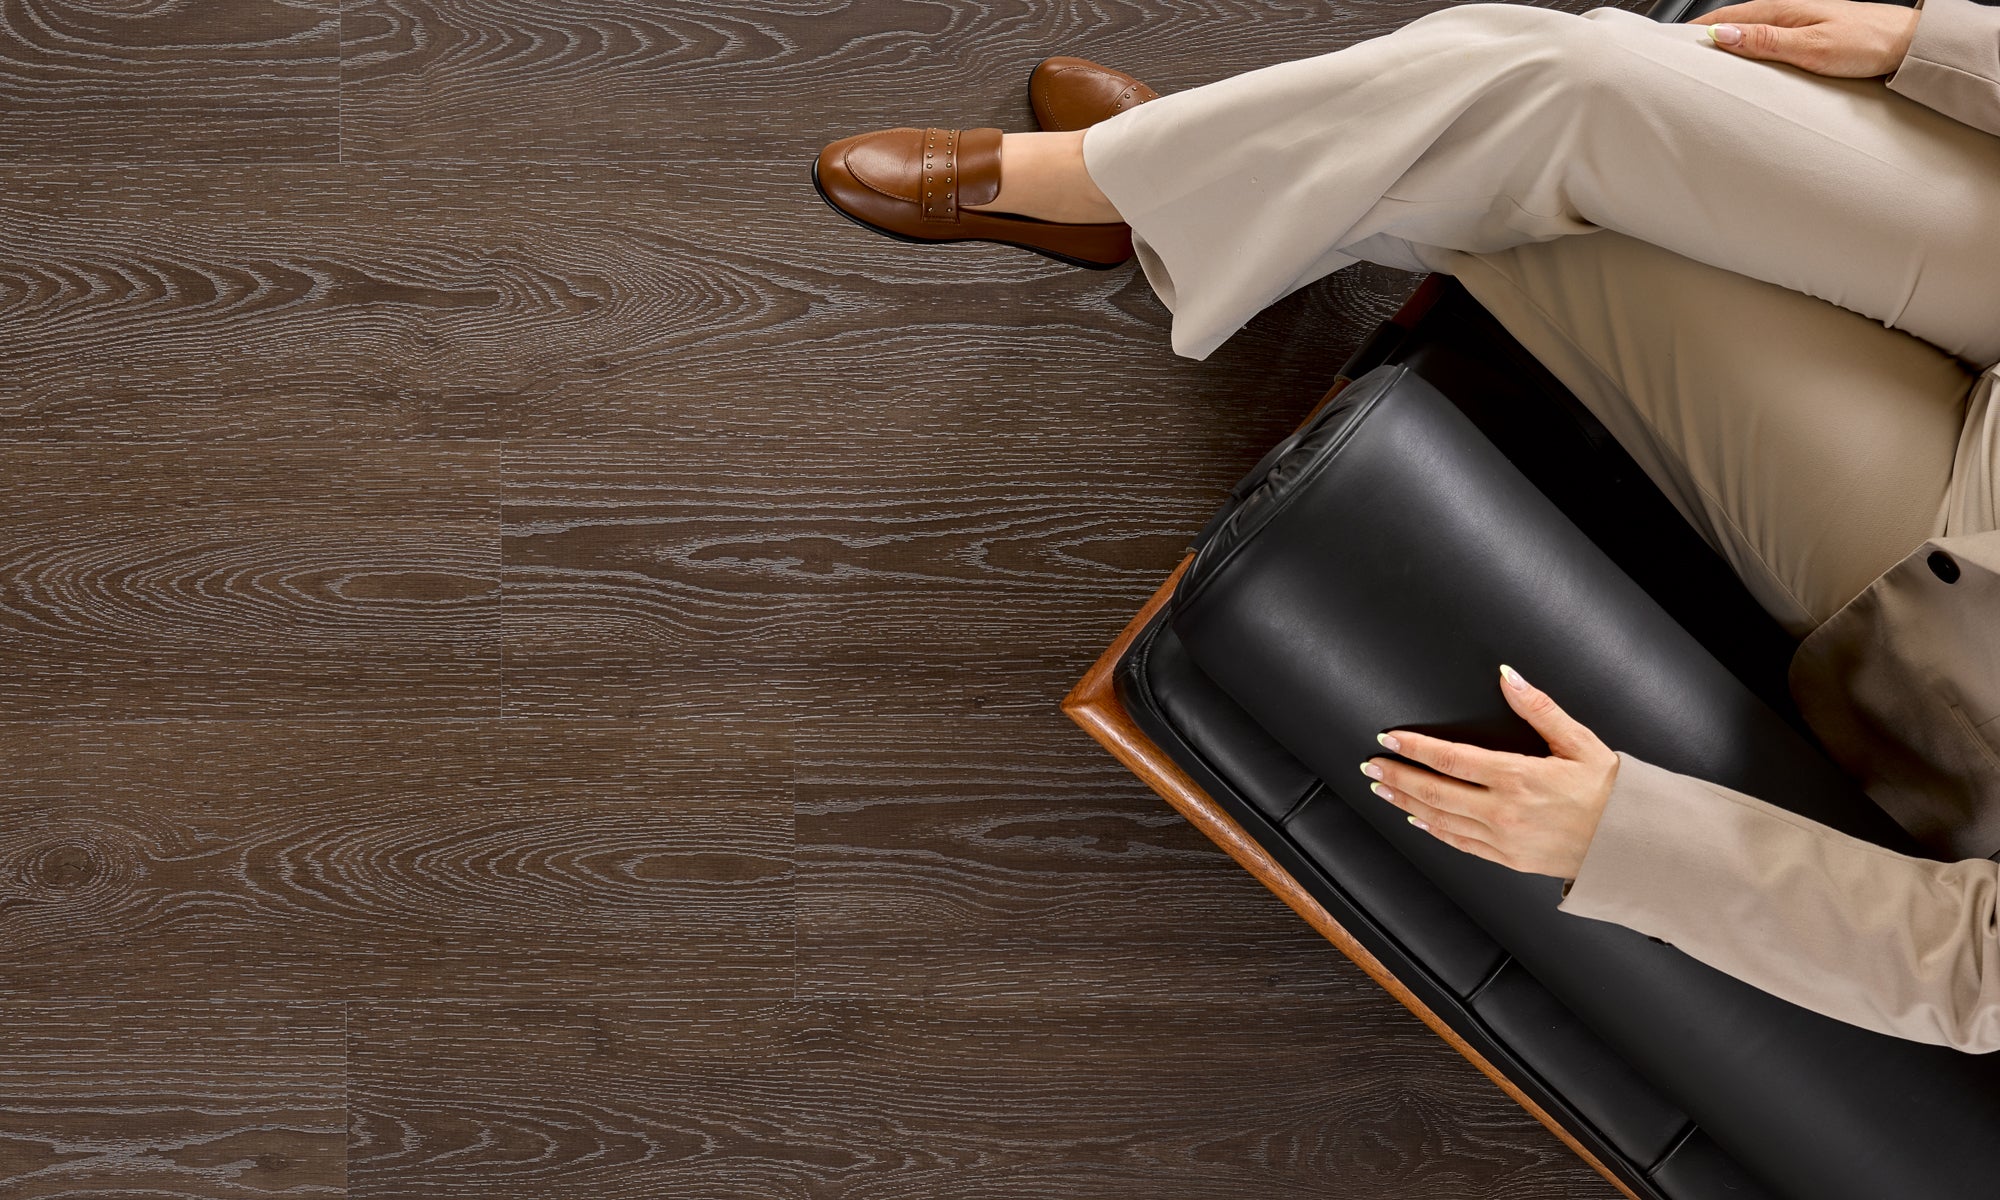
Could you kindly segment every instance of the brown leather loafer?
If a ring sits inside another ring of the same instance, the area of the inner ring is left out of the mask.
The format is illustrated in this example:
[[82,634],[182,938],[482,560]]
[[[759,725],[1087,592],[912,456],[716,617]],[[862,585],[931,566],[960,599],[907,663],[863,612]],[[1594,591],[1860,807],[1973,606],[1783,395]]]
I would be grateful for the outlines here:
[[856,135],[827,145],[815,161],[812,174],[816,191],[833,209],[866,228],[908,242],[983,241],[1017,246],[1077,266],[1104,270],[1122,264],[1132,256],[1130,227],[1124,223],[1078,224],[1051,222],[1010,214],[967,210],[964,205],[989,203],[999,194],[1001,130],[994,128],[959,130],[903,128]]
[[1071,131],[1082,129],[1155,98],[1159,94],[1132,76],[1081,58],[1057,56],[1043,60],[1031,73],[1029,88],[1030,103],[1040,128],[1046,131]]

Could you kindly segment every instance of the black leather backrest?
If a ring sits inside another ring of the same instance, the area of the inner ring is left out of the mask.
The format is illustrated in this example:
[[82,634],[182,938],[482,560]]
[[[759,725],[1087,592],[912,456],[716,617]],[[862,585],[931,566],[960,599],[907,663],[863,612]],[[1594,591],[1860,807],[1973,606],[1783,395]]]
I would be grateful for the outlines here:
[[[1915,843],[1814,747],[1748,691],[1531,485],[1449,401],[1404,365],[1364,373],[1244,495],[1240,512],[1218,522],[1170,604],[1166,618],[1198,668],[1412,863],[1583,1022],[1758,1178],[1787,1181],[1813,1200],[1878,1200],[1886,1195],[1989,1195],[2000,1166],[2000,1055],[1976,1056],[1872,1033],[1790,1004],[1619,925],[1557,912],[1559,880],[1511,871],[1408,827],[1399,810],[1369,794],[1354,764],[1381,753],[1374,733],[1400,727],[1522,752],[1547,752],[1499,693],[1498,663],[1511,662],[1611,745],[1666,768],[1733,787],[1894,850],[1916,854]],[[1908,1191],[1913,1163],[1922,1163],[1923,1191]]]
[[1429,383],[1398,363],[1372,370],[1339,393],[1319,416],[1238,489],[1241,499],[1206,534],[1172,601],[1169,620],[1198,665],[1309,768],[1353,775],[1352,764],[1379,751],[1374,733],[1399,727],[1518,753],[1546,754],[1546,743],[1506,705],[1498,687],[1498,665],[1510,662],[1610,744],[1658,765],[1733,786],[1893,849],[1915,854],[1919,847],[1842,772],[1746,689],[1563,516]]

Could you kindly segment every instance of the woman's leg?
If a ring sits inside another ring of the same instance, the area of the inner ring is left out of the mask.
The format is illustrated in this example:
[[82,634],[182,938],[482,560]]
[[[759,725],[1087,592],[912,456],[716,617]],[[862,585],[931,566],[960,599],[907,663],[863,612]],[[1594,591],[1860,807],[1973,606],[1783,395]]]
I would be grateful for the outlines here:
[[1474,3],[1428,13],[1393,32],[1323,56],[1285,63],[1150,101],[1084,131],[1080,148],[1089,176],[1133,229],[1142,268],[1174,314],[1173,349],[1202,359],[1260,309],[1307,282],[1360,259],[1425,270],[1427,247],[1480,253],[1567,235],[1616,230],[1695,259],[1815,296],[1923,338],[1977,366],[2000,360],[2000,140],[1889,91],[1880,80],[1831,79],[1783,65],[1739,58],[1708,44],[1707,30],[1604,7],[1579,15],[1521,5]]
[[1930,536],[1967,531],[1995,516],[2000,430],[1988,408],[1997,371],[1980,377],[1930,343],[1819,299],[1697,261],[1609,230],[1482,253],[1444,252],[1437,261],[1592,410],[1783,626],[1802,638]]

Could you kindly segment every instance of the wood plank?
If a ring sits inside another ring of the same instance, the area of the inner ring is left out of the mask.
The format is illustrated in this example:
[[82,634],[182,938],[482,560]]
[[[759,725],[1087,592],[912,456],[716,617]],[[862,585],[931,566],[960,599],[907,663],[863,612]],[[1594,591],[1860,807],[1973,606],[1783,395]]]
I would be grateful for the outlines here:
[[[878,128],[927,124],[1033,129],[1025,92],[1032,66],[1050,54],[1081,55],[1130,71],[1163,92],[1179,91],[1248,70],[1333,51],[1448,4],[1402,0],[1263,0],[1251,6],[1224,0],[1115,0],[1109,3],[1027,5],[968,0],[944,8],[918,0],[877,0],[839,5],[788,0],[684,0],[667,7],[636,0],[593,0],[588,6],[548,0],[361,0],[348,11],[344,95],[347,152],[356,159],[636,160],[744,150],[803,159],[836,137]],[[1579,13],[1594,5],[1579,0],[1545,5]]]
[[0,726],[0,997],[33,998],[292,1000],[361,997],[790,996],[794,930],[790,732],[741,724],[725,729],[592,722],[167,722]]
[[1262,408],[1316,396],[1341,360],[1417,281],[1407,273],[1360,265],[1275,306],[1203,364],[1177,358],[1167,349],[1167,315],[1133,267],[1103,273],[1071,269],[1009,247],[904,245],[854,227],[816,200],[800,160],[727,158],[630,165],[0,166],[0,278],[11,278],[7,337],[0,341],[0,441],[210,441],[677,437],[694,432],[809,442],[864,429],[921,443],[954,432],[996,441],[1090,445],[1129,461],[1224,428],[1253,440],[1289,425]]
[[653,158],[749,144],[771,154],[808,155],[842,133],[899,125],[936,123],[1031,128],[1025,93],[1029,69],[1049,54],[1097,54],[1169,91],[1387,31],[1410,15],[1410,5],[1346,4],[1336,14],[1313,0],[1266,0],[1251,9],[1212,0],[1020,6],[977,0],[946,9],[912,0],[833,5],[776,0],[686,0],[666,8],[633,0],[597,0],[586,6],[543,0],[362,0],[348,14],[344,97],[349,151],[358,158]]
[[[1169,353],[1168,315],[1135,269],[1083,273],[1001,246],[907,247],[848,225],[808,191],[805,161],[831,135],[917,119],[1026,127],[1025,72],[1044,53],[1094,54],[1173,90],[1384,32],[1433,4],[1169,0],[1062,5],[798,0],[219,0],[198,5],[0,4],[0,279],[0,478],[0,1178],[1,1195],[625,1196],[1600,1196],[1603,1185],[1446,1047],[1060,721],[1053,703],[1153,588],[1230,482],[1291,426],[1416,277],[1361,264],[1279,302],[1202,364]],[[350,1002],[358,1103],[344,1125],[338,1002]]]
[[1158,1006],[1150,1003],[892,1004],[819,1004],[809,1039],[825,1125],[843,1131],[841,1145],[867,1147],[867,1159],[844,1177],[815,1181],[806,1194],[831,1200],[889,1200],[894,1197],[1120,1196],[1217,1200],[1391,1200],[1506,1197],[1533,1200],[1607,1195],[1558,1142],[1522,1136],[1523,1114],[1462,1062],[1439,1061],[1401,1035],[1410,1021],[1371,986],[1323,995]]
[[559,998],[520,1004],[356,1004],[351,1014],[349,1195],[354,1197],[501,1200],[530,1197],[650,1200],[655,1197],[795,1198],[800,1162],[833,1165],[850,1158],[825,1133],[801,1127],[797,1097],[805,1089],[790,1003],[578,1004]]
[[336,445],[264,446],[253,451],[148,445],[0,447],[0,720],[186,716],[259,718],[387,715],[457,717],[498,714],[500,671],[498,449],[490,446],[374,447],[362,455]]
[[0,161],[335,161],[340,153],[340,5],[338,0],[205,0],[200,4],[105,4],[82,0],[34,0],[0,5],[0,113]]
[[974,1000],[991,997],[1133,1002],[1158,990],[1164,1004],[1203,1000],[1249,1003],[1352,991],[1363,978],[1257,888],[1181,819],[1084,739],[1066,736],[1052,706],[1036,713],[819,719],[802,726],[799,736],[799,983],[801,994]]
[[508,704],[516,713],[716,715],[756,712],[871,714],[885,709],[1023,707],[1046,711],[1186,544],[1236,477],[1262,452],[1237,429],[1212,431],[1200,447],[1172,447],[1147,460],[1107,459],[1090,447],[939,432],[923,440],[863,429],[837,439],[679,438],[667,446],[652,441],[518,444],[508,449],[505,521]]
[[12,1200],[146,1197],[161,1200],[253,1200],[257,1198],[345,1195],[345,1022],[340,1005],[37,1004],[0,1000],[0,1193]]
[[355,1136],[350,1188],[356,1197],[521,1200],[587,1195],[613,1200],[670,1195],[839,1198],[1143,1195],[1154,1199],[1318,1196],[1549,1199],[1603,1194],[1575,1186],[1577,1163],[1552,1139],[1518,1137],[1519,1111],[1459,1059],[1440,1072],[1424,1046],[1396,1036],[1409,1017],[1371,989],[1253,1003],[1160,1005],[831,1001],[762,1007],[702,1004],[356,1005],[350,1087]]

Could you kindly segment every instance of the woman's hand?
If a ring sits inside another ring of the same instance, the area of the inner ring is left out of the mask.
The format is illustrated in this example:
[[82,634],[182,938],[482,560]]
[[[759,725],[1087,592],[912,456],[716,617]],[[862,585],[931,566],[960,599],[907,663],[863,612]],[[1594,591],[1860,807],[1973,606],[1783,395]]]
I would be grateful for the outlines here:
[[[1836,77],[1871,77],[1892,74],[1899,68],[1911,45],[1920,12],[1897,4],[1857,0],[1750,0],[1711,11],[1685,23],[1710,26],[1710,36],[1721,49],[1743,57],[1787,63],[1813,73]],[[1732,29],[1740,38],[1732,44],[1728,39]]]
[[1570,879],[1576,876],[1612,790],[1620,763],[1615,752],[1510,668],[1503,666],[1501,689],[1511,707],[1532,725],[1554,751],[1548,758],[1507,753],[1400,730],[1379,736],[1384,746],[1435,771],[1376,757],[1361,765],[1364,773],[1382,781],[1370,787],[1449,845],[1519,871]]

